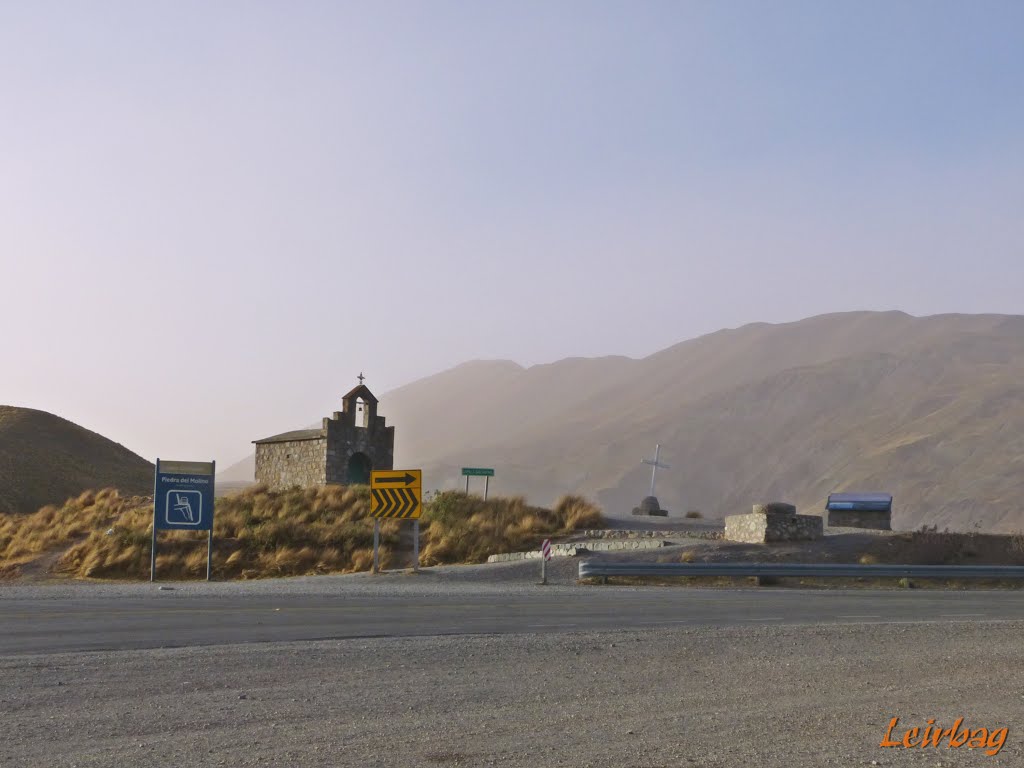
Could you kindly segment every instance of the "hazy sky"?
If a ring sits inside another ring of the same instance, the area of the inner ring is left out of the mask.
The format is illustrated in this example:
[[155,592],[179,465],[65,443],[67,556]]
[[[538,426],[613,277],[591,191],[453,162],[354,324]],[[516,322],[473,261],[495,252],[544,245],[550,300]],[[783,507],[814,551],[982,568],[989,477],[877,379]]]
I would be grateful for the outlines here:
[[1024,311],[1024,4],[1017,2],[820,2],[360,2],[116,2],[0,0],[0,402],[52,411],[117,440],[147,458],[216,459],[224,467],[251,451],[250,440],[308,424],[335,409],[361,369],[377,394],[472,358],[509,358],[529,365],[574,355],[647,354],[694,335],[755,321],[785,321],[834,310],[899,308],[914,314]]

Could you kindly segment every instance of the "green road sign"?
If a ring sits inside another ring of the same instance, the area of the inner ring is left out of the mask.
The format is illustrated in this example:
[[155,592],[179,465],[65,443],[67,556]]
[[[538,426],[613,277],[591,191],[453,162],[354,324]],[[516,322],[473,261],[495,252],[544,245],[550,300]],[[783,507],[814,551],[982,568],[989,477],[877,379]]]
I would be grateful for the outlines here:
[[461,473],[464,476],[480,476],[493,477],[496,471],[492,468],[483,468],[463,467]]

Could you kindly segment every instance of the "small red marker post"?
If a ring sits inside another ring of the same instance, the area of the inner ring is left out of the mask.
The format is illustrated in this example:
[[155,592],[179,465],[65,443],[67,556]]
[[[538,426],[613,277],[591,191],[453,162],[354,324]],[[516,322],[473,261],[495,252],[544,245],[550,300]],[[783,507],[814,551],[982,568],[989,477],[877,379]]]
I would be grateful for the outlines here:
[[546,562],[551,559],[551,543],[549,539],[545,539],[542,543],[541,548],[541,585],[547,585],[546,570]]

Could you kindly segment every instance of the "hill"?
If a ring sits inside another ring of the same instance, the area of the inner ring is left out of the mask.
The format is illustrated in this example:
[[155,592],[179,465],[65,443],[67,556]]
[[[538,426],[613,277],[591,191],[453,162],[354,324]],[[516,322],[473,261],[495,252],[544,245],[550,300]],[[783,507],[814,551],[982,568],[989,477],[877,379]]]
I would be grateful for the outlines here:
[[657,493],[664,506],[677,514],[697,508],[710,518],[747,510],[753,501],[783,499],[811,511],[819,510],[832,490],[884,490],[896,495],[894,524],[905,529],[934,524],[957,529],[1024,530],[1024,516],[1017,502],[1024,490],[1024,317],[999,315],[943,315],[917,318],[901,312],[852,312],[820,316],[785,324],[752,324],[686,341],[638,361],[628,358],[570,359],[526,369],[503,360],[469,363],[381,395],[381,410],[397,428],[396,466],[422,466],[433,488],[459,487],[461,465],[495,466],[492,488],[502,493],[521,493],[541,505],[568,491],[596,497],[608,515],[625,516],[646,492],[650,471],[639,463],[659,443],[670,470],[659,473]]
[[[250,578],[369,570],[373,562],[374,520],[369,516],[370,492],[366,486],[331,486],[277,491],[258,488],[218,498],[214,517],[212,565],[217,578]],[[65,574],[79,577],[146,578],[151,566],[152,497],[126,497],[110,488],[84,492],[60,506],[49,505],[27,515],[0,515],[0,579]],[[565,496],[551,509],[528,506],[521,498],[491,498],[486,501],[457,492],[436,494],[425,504],[421,519],[422,565],[486,562],[488,555],[537,548],[545,537],[570,535],[581,530],[605,527],[600,511],[584,498]],[[155,564],[161,578],[200,577],[207,569],[206,537],[195,531],[174,531],[163,534]],[[412,542],[401,535],[401,520],[380,520],[380,560],[382,568],[402,567],[411,555]]]
[[152,493],[153,465],[117,443],[55,415],[38,410],[9,406],[0,406],[0,513],[32,512],[47,504],[61,503],[87,489],[99,487],[115,487],[127,493]]

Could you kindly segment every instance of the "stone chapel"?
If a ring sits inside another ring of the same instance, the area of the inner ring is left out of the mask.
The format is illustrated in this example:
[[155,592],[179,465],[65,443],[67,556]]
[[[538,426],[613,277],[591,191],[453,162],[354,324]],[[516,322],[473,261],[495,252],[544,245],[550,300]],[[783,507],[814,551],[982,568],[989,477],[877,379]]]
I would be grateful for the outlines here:
[[360,384],[342,397],[342,410],[322,419],[320,428],[293,431],[253,441],[256,447],[255,481],[275,489],[297,486],[303,487],[330,484],[369,484],[371,470],[393,469],[394,445],[394,427],[385,425],[385,417],[377,415],[378,400],[363,383],[363,377],[360,373]]

